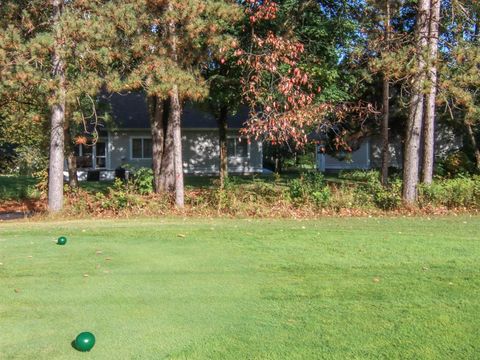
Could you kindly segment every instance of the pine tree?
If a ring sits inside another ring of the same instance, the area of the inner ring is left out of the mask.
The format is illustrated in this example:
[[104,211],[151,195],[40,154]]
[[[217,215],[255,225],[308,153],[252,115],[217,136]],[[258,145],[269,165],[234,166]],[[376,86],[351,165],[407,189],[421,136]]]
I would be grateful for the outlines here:
[[433,179],[433,172],[435,149],[435,118],[437,94],[437,59],[438,53],[439,27],[441,7],[441,0],[431,0],[429,19],[428,54],[428,64],[427,79],[428,88],[426,96],[426,101],[424,119],[423,157],[422,168],[422,181],[427,184],[431,183]]
[[478,70],[480,66],[480,6],[477,2],[459,1],[445,5],[444,12],[450,15],[454,14],[456,16],[444,17],[442,24],[443,36],[446,40],[441,43],[441,53],[443,60],[439,69],[439,103],[444,104],[451,121],[462,129],[467,138],[466,149],[471,150],[471,158],[475,162],[477,171],[480,171],[480,144],[479,140],[480,132],[480,97],[477,92],[480,85],[480,76]]
[[0,67],[2,75],[0,88],[14,90],[18,96],[24,91],[33,88],[48,100],[44,105],[50,109],[50,148],[48,202],[50,212],[61,211],[63,204],[63,186],[65,114],[66,108],[75,108],[79,99],[87,95],[94,98],[108,78],[113,85],[119,77],[114,64],[123,56],[115,44],[119,42],[117,35],[117,28],[135,28],[136,17],[124,18],[126,4],[122,1],[103,1],[87,0],[79,2],[61,0],[11,1],[2,1],[1,13],[2,17],[11,21],[1,23],[0,36]]
[[144,41],[144,51],[136,55],[133,51],[129,62],[134,66],[127,81],[131,88],[142,89],[148,94],[152,128],[154,161],[153,162],[156,192],[175,192],[176,206],[183,207],[183,173],[180,119],[182,110],[182,105],[185,100],[203,100],[208,94],[208,86],[205,81],[203,69],[207,67],[215,56],[231,46],[233,39],[229,36],[224,34],[223,30],[238,19],[240,14],[236,3],[222,0],[210,0],[206,1],[194,0],[188,2],[158,1],[147,1],[144,16],[145,27],[143,26],[141,36]]
[[418,7],[417,20],[415,30],[415,47],[417,58],[415,70],[415,76],[412,80],[410,106],[405,139],[405,145],[403,171],[403,199],[405,203],[411,205],[416,201],[417,195],[417,187],[419,179],[420,147],[421,133],[424,110],[424,87],[426,79],[425,71],[427,64],[426,50],[428,42],[429,28],[430,0],[419,0]]

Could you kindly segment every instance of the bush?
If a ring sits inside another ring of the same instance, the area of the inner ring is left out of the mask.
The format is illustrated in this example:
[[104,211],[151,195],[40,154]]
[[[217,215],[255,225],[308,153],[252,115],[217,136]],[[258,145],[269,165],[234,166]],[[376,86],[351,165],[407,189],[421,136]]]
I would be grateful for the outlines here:
[[153,184],[154,178],[153,170],[149,168],[142,167],[134,171],[133,176],[133,180],[132,184],[135,192],[139,193],[140,195],[144,195],[151,194],[154,190]]
[[437,176],[444,177],[454,177],[461,174],[469,174],[474,172],[475,166],[473,162],[469,158],[467,154],[462,151],[458,151],[448,155],[446,158],[436,164],[435,168],[435,172]]
[[320,207],[324,207],[328,206],[330,200],[331,194],[330,190],[326,184],[323,174],[318,172],[309,172],[304,174],[298,179],[291,180],[288,184],[288,190],[290,198],[295,202],[300,203],[306,203],[311,202]]
[[380,177],[380,174],[378,170],[342,170],[344,171],[340,171],[339,176],[340,179],[347,180],[365,182],[370,182],[368,183],[379,181]]
[[396,178],[392,178],[390,184],[386,187],[383,186],[380,181],[380,172],[377,170],[354,170],[352,171],[343,171],[339,174],[339,178],[356,182],[353,186],[355,190],[354,204],[359,207],[375,207],[384,210],[393,210],[398,208],[401,204],[401,193],[402,183],[400,179]]
[[402,180],[395,180],[390,183],[387,187],[383,187],[378,181],[378,185],[373,189],[373,198],[375,205],[379,208],[383,210],[393,210],[399,208],[402,202],[401,194],[402,190]]
[[45,171],[48,167],[48,159],[45,153],[42,149],[35,147],[25,146],[21,146],[15,149],[15,156],[13,162],[13,166],[12,173],[22,175],[32,176],[36,173],[41,171]]
[[[236,177],[229,177],[225,179],[224,188],[222,189],[215,190],[214,197],[207,196],[203,192],[201,196],[209,202],[212,206],[216,206],[219,210],[224,209],[229,211],[233,211],[249,207],[250,206],[264,206],[268,208],[279,201],[283,200],[285,196],[283,188],[278,186],[274,183],[268,183],[261,180],[254,179],[252,183],[246,184],[242,184]],[[198,202],[194,202],[199,206]]]
[[469,208],[480,208],[480,176],[475,176],[471,177],[465,176],[460,176],[452,179],[436,180],[430,185],[421,184],[419,188],[419,205],[424,206],[430,205],[433,206],[444,206],[450,208],[464,207]]

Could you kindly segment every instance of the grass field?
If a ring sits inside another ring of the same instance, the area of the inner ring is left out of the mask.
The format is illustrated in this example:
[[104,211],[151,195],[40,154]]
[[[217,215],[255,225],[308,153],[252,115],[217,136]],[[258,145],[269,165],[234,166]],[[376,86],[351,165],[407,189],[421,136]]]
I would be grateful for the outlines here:
[[[480,217],[452,217],[432,219],[384,219],[368,218],[309,221],[203,220],[149,220],[42,222],[18,222],[0,223],[0,359],[293,359],[479,359],[480,348]],[[70,346],[77,333],[86,330],[94,332],[98,342],[89,354],[79,353]],[[66,246],[57,246],[51,241],[63,233],[70,238]]]

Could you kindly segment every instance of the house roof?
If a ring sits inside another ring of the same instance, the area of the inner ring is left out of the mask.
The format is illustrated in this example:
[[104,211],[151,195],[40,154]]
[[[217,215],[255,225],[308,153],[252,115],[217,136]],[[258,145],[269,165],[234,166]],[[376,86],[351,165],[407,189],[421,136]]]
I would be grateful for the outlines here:
[[[113,119],[117,127],[124,129],[149,129],[150,125],[149,114],[145,94],[140,92],[128,92],[126,93],[115,93],[102,95],[103,100],[110,104]],[[183,107],[182,120],[182,128],[193,129],[214,129],[218,127],[217,121],[213,114],[207,111],[198,104],[190,102],[186,102]],[[232,129],[237,129],[241,128],[248,117],[248,108],[242,106],[235,115],[229,115],[228,120],[228,127]]]

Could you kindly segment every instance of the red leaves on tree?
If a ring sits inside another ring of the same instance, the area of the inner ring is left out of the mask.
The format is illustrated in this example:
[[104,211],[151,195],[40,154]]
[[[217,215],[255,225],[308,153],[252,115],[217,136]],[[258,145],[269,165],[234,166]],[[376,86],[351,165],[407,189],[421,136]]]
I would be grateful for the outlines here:
[[[237,59],[237,64],[244,68],[242,82],[243,97],[250,109],[249,118],[242,130],[243,135],[249,137],[260,138],[273,144],[287,143],[292,141],[299,146],[305,145],[308,140],[307,133],[313,130],[325,132],[335,127],[336,123],[340,123],[346,119],[362,118],[368,116],[375,111],[370,104],[360,103],[356,104],[348,103],[337,104],[325,103],[315,103],[315,97],[320,91],[320,87],[315,88],[306,70],[302,68],[301,64],[305,49],[303,44],[292,36],[280,35],[271,30],[262,32],[259,23],[275,19],[279,7],[273,0],[247,0],[246,13],[251,27],[244,32],[249,36],[248,50],[238,48],[233,52]],[[342,137],[338,134],[340,143]],[[259,33],[255,33],[258,27]]]
[[313,121],[313,117],[305,115],[313,111],[313,103],[316,93],[307,73],[299,66],[304,49],[303,44],[297,40],[276,34],[272,31],[268,31],[262,35],[255,34],[255,26],[261,21],[267,21],[275,19],[279,7],[274,1],[268,0],[259,1],[253,0],[247,0],[246,14],[249,18],[251,29],[250,48],[248,52],[239,48],[233,53],[238,59],[237,63],[246,69],[242,84],[243,96],[250,109],[250,116],[243,131],[244,135],[260,138],[270,142],[279,143],[294,139],[300,144],[306,143],[307,138],[304,128]]
[[267,20],[271,20],[275,19],[278,9],[278,4],[273,1],[269,0],[247,0],[246,3],[248,4],[246,10],[246,14],[249,16],[249,20],[252,25],[260,21]]

